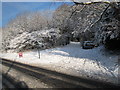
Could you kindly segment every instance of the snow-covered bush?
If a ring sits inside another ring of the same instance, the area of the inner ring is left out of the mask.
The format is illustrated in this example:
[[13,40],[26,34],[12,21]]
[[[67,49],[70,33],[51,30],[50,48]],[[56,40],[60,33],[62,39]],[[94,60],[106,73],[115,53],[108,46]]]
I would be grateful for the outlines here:
[[60,34],[60,30],[56,29],[49,29],[51,30],[46,30],[34,31],[30,33],[29,32],[25,32],[21,34],[20,34],[13,39],[12,38],[9,42],[9,45],[7,46],[6,47],[7,50],[13,51],[17,51],[17,52],[26,50],[31,49],[40,48],[38,49],[43,49],[50,48],[61,45],[65,45],[69,43],[69,39],[68,39],[67,35],[63,34],[63,35]]

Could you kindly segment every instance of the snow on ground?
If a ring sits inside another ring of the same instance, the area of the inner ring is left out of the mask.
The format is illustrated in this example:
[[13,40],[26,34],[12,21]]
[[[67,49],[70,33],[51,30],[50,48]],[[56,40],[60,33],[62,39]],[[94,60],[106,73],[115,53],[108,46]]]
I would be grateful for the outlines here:
[[107,53],[109,52],[105,52],[103,46],[98,47],[93,49],[83,49],[80,47],[80,43],[76,42],[71,42],[70,44],[65,46],[51,49],[48,49],[40,51],[40,58],[39,60],[38,51],[32,50],[34,51],[31,51],[23,52],[23,57],[19,58],[18,53],[2,53],[0,57],[1,57],[17,61],[17,62],[21,62],[26,64],[30,64],[31,65],[40,67],[45,68],[59,72],[72,75],[81,77],[91,79],[99,80],[107,82],[115,83],[118,84],[118,67],[119,69],[118,62],[118,55]]

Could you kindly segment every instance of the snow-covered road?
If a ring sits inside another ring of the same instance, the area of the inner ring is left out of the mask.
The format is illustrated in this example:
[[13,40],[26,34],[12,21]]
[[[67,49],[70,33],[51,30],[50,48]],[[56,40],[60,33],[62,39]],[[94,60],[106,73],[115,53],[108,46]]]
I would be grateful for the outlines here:
[[102,46],[92,49],[83,49],[80,47],[80,43],[76,42],[71,42],[70,44],[65,46],[51,49],[48,49],[40,51],[40,58],[39,60],[38,56],[39,58],[38,53],[36,50],[31,51],[23,52],[23,57],[19,58],[18,53],[2,53],[0,57],[7,58],[7,59],[16,60],[16,61],[31,65],[45,68],[59,72],[72,75],[81,77],[86,78],[92,79],[99,80],[107,82],[115,83],[118,84],[118,70],[119,66],[118,63],[118,59],[119,55],[113,54],[111,54],[107,52],[106,53],[103,46]]

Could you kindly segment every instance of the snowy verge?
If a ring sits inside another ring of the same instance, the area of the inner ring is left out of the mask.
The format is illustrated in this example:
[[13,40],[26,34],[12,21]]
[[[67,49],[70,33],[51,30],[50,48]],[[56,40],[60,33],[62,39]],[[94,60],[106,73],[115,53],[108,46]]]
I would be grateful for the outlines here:
[[31,51],[23,52],[23,57],[19,58],[18,53],[1,53],[1,55],[0,57],[12,60],[26,64],[28,64],[34,66],[40,67],[55,71],[63,73],[68,74],[75,76],[81,77],[89,79],[99,80],[101,81],[108,82],[116,84],[118,84],[118,71],[119,67],[118,62],[118,55],[112,54],[105,52],[103,46],[98,47],[93,49],[83,49],[80,47],[80,43],[76,42],[71,42],[70,44],[65,46],[51,49],[48,49],[40,51],[40,58],[39,60],[38,51],[32,50],[34,51]]

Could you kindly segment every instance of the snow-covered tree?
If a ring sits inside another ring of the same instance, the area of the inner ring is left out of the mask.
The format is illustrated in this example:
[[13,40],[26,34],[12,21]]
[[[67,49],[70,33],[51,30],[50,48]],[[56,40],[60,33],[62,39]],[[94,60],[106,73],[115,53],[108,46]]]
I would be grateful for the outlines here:
[[65,4],[61,5],[57,10],[56,9],[53,15],[53,21],[54,27],[58,27],[61,31],[63,33],[68,31],[65,31],[70,29],[65,28],[67,24],[67,20],[68,20],[71,13],[72,8],[70,8],[71,6],[67,4]]
[[34,12],[28,17],[29,27],[29,31],[38,31],[43,29],[47,27],[48,27],[48,19],[47,21],[46,17],[42,16],[41,13],[42,12]]

